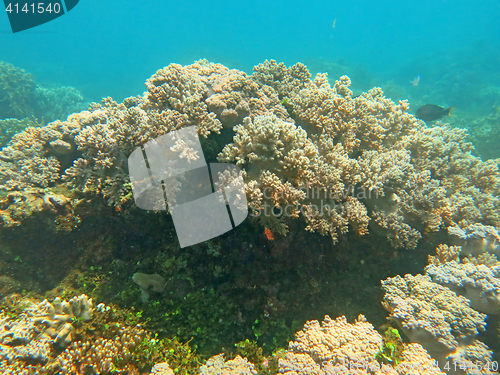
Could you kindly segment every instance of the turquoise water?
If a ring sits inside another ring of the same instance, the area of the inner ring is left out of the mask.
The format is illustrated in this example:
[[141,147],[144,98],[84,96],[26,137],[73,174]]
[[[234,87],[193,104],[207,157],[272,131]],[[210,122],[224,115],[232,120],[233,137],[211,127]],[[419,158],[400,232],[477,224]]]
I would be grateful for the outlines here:
[[[320,60],[343,60],[347,65],[362,66],[380,84],[393,80],[399,85],[407,85],[409,80],[421,74],[421,85],[451,86],[454,82],[440,81],[450,69],[450,59],[460,69],[475,72],[461,83],[462,87],[485,81],[500,86],[500,6],[493,0],[472,2],[466,1],[376,1],[358,0],[353,2],[335,1],[252,1],[248,2],[204,1],[110,1],[84,0],[65,16],[30,30],[12,35],[5,14],[0,14],[0,59],[33,73],[37,81],[77,87],[93,101],[109,95],[119,100],[143,91],[143,81],[158,69],[172,62],[184,64],[203,58],[249,72],[253,66],[267,59],[274,59],[290,65],[300,61],[309,65]],[[367,81],[357,85],[366,90]],[[317,71],[326,67],[318,62]]]

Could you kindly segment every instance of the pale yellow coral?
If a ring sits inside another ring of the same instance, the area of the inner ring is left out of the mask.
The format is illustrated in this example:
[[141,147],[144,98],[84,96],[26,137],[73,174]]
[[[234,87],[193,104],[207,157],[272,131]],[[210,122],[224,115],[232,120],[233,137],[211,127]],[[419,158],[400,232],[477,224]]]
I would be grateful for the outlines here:
[[443,264],[447,262],[454,261],[459,261],[459,256],[462,250],[462,246],[449,246],[446,244],[440,244],[436,249],[436,256],[428,256],[428,263],[431,264],[438,265]]
[[200,367],[200,375],[257,375],[257,371],[255,369],[255,365],[249,362],[247,358],[243,358],[238,355],[232,360],[224,361],[224,357],[223,354],[219,354],[208,359],[206,364]]

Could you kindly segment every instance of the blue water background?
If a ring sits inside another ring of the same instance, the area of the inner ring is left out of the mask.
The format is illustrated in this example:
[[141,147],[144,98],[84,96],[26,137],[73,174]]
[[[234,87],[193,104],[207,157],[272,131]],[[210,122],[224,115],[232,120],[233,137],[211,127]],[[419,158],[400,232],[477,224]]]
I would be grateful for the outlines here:
[[[425,91],[425,84],[443,85],[446,99],[446,85],[454,84],[454,91],[463,90],[466,98],[467,85],[485,84],[500,86],[500,3],[496,0],[467,1],[463,0],[378,1],[368,0],[338,1],[200,1],[130,0],[114,1],[83,0],[70,12],[52,22],[12,35],[6,13],[0,11],[0,59],[32,72],[37,82],[74,86],[83,92],[87,99],[99,101],[101,97],[110,96],[119,101],[128,96],[144,92],[144,81],[156,71],[172,62],[187,64],[203,57],[251,73],[252,67],[266,59],[282,61],[289,65],[301,61],[317,70],[326,69],[329,61],[340,61],[345,65],[361,67],[374,80],[370,81],[365,76],[353,77],[354,85],[367,90],[372,83],[392,82],[397,85],[409,86],[409,81],[419,74]],[[450,69],[458,72],[440,82]]]

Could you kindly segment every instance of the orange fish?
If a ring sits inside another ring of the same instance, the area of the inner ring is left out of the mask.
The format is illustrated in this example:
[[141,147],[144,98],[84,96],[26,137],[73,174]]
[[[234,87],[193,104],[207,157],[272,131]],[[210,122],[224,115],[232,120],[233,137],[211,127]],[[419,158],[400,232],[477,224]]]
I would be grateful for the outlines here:
[[265,229],[264,233],[267,238],[269,241],[273,241],[275,239],[273,234],[270,229],[266,228]]

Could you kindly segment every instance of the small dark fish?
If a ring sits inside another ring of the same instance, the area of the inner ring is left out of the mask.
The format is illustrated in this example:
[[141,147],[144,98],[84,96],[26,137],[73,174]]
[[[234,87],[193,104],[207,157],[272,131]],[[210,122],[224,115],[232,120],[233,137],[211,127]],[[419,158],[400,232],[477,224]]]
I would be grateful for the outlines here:
[[451,110],[455,107],[445,108],[437,105],[431,104],[427,104],[420,107],[417,111],[415,115],[416,117],[425,121],[425,122],[432,121],[439,119],[445,116],[451,116]]

